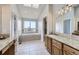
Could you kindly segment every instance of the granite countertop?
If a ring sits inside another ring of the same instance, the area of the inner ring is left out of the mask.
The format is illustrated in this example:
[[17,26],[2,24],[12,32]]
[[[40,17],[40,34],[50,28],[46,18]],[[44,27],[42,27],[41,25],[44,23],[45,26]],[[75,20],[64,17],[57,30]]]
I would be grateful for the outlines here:
[[71,36],[70,38],[62,37],[64,36],[54,35],[45,35],[52,38],[54,38],[54,39],[59,41],[72,47],[78,50],[79,50],[79,39],[78,41],[79,38],[74,38]]
[[7,38],[8,39],[0,40],[0,51],[3,49],[8,45],[9,45],[9,43],[13,41],[13,39]]

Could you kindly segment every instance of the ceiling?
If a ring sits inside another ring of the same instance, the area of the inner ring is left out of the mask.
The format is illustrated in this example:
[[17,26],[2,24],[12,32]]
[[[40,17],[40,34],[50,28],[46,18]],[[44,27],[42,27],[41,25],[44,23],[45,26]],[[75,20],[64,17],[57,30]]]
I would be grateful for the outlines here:
[[[43,11],[45,9],[46,5],[47,4],[39,4],[39,8],[35,8],[26,6],[23,5],[25,4],[20,4],[16,5],[21,16],[21,18],[28,18],[37,19]],[[53,10],[54,12],[53,13],[57,15],[58,14],[56,14],[58,10],[60,10],[63,6],[64,8],[65,4],[53,4]],[[77,5],[78,4],[73,4],[73,7],[76,7]]]
[[42,12],[46,5],[45,4],[41,4],[40,3],[39,8],[34,8],[26,6],[23,5],[23,4],[20,4],[16,5],[20,14],[22,18],[30,18],[37,19]]

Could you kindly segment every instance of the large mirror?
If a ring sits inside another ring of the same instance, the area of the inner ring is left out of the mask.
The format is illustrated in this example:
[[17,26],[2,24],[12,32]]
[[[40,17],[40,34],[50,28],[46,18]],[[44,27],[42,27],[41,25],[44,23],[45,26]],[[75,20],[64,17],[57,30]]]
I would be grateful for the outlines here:
[[64,35],[68,36],[72,34],[75,30],[75,22],[76,20],[74,18],[74,7],[72,7],[72,9],[67,12],[62,14],[63,15],[59,15],[56,19],[56,24],[55,25],[56,29],[55,27],[56,31],[55,32],[60,35],[61,35],[65,36]]
[[63,24],[64,23],[63,29],[64,28],[63,30],[65,34],[70,34],[70,26],[71,20],[69,18],[68,20],[64,20]]

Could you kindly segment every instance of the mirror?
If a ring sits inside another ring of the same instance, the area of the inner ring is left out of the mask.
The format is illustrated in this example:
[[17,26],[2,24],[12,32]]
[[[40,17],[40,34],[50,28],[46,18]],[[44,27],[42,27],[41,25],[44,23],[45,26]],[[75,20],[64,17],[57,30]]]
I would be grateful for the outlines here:
[[64,30],[63,30],[65,34],[70,34],[70,24],[71,20],[69,18],[68,20],[64,20],[64,27],[63,25]]
[[72,34],[72,33],[75,29],[75,25],[74,14],[74,9],[72,7],[72,10],[67,12],[67,13],[62,14],[64,15],[60,15],[56,18],[56,22],[55,26],[56,32],[55,30],[56,34],[58,34],[64,36],[68,36]]

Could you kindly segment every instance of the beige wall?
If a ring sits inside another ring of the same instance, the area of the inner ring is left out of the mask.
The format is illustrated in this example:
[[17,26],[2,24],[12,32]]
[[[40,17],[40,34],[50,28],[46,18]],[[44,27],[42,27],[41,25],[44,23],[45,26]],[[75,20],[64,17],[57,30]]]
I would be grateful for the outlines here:
[[0,34],[2,31],[2,9],[0,5]]
[[41,33],[41,41],[43,41],[44,34],[43,27],[43,21],[44,17],[46,17],[48,13],[48,5],[46,5],[46,6],[43,10],[39,16],[39,30],[40,28],[39,32]]
[[75,30],[77,30],[77,22],[79,22],[79,6],[78,6],[74,9],[74,13],[75,19],[74,17],[75,21]]
[[[37,19],[38,18],[38,14],[39,14],[35,8],[35,10],[27,8],[26,9],[25,11],[24,9],[22,13],[21,11],[21,15],[23,16],[20,17],[24,18],[28,18]],[[39,10],[39,12],[40,12],[40,11]]]
[[[21,34],[21,18],[19,13],[20,13],[18,10],[18,9],[15,4],[13,5],[11,5],[11,12],[12,16],[11,25],[11,34],[13,38],[18,39]],[[14,14],[16,17],[16,24],[17,22],[16,27],[16,33],[14,35]]]
[[43,25],[43,21],[44,17],[47,17],[47,34],[49,34],[54,31],[53,26],[53,22],[54,24],[53,19],[53,11],[52,13],[53,10],[52,5],[46,5],[46,6],[42,12],[39,18],[40,22],[39,25],[40,23],[40,27],[41,39],[43,42],[44,38],[44,31],[43,27],[44,29]]
[[53,7],[51,6],[54,6],[50,4],[49,6],[48,4],[48,9],[47,22],[47,32],[48,34],[53,33],[54,29],[53,28],[53,22],[54,24],[53,20],[54,22],[53,17]]
[[11,16],[11,12],[10,5],[2,5],[2,32],[5,33],[10,33],[10,26]]
[[[20,25],[22,24],[18,24],[19,20],[20,20],[20,16],[16,7],[16,5],[10,5],[6,4],[8,5],[1,5],[1,9],[2,9],[0,12],[0,13],[2,17],[2,33],[9,33],[11,38],[13,39],[19,37],[17,36],[21,35],[21,29]],[[16,26],[17,30],[15,35],[14,33],[14,15],[16,15],[16,20],[17,24]],[[1,12],[2,12],[2,13],[1,14]],[[1,21],[1,20],[0,19],[0,21]],[[0,22],[0,24],[1,24],[1,23]]]

